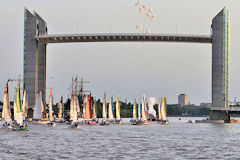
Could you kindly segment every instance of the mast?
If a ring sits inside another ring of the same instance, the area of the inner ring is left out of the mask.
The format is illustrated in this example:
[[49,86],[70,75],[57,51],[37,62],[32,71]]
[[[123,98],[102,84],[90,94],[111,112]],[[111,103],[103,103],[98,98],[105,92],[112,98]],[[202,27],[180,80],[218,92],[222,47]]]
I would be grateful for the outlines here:
[[116,119],[119,120],[121,119],[120,114],[120,107],[119,100],[119,96],[117,96],[116,105]]
[[134,99],[133,110],[133,119],[136,119],[137,118],[136,111],[136,98]]
[[112,101],[113,103],[113,98],[112,95],[109,103],[108,115],[110,120],[113,120],[114,119],[113,114],[113,106]]

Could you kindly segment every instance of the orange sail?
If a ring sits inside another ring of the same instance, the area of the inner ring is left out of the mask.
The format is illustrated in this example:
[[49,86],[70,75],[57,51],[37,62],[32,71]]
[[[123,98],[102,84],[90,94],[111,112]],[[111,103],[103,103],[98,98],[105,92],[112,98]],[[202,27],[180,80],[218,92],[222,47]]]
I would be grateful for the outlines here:
[[91,119],[91,97],[89,94],[86,107],[86,119],[89,119],[87,120]]

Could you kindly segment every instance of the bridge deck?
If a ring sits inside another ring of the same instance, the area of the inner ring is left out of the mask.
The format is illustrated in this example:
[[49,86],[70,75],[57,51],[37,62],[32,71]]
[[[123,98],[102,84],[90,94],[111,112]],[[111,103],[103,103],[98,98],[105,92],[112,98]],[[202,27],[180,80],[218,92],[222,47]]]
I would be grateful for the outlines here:
[[145,42],[149,41],[154,42],[178,42],[199,43],[212,43],[212,41],[211,36],[203,35],[180,35],[154,34],[144,34],[132,33],[134,34],[126,33],[104,33],[106,34],[100,33],[101,34],[94,33],[96,34],[69,34],[49,35],[42,35],[36,36],[36,40],[43,43],[47,44],[48,43],[61,43],[82,42],[117,42],[130,41],[139,42],[137,41]]
[[232,114],[239,114],[240,112],[240,107],[232,107],[228,108],[218,107],[211,107],[210,109],[213,111],[219,111],[228,112]]

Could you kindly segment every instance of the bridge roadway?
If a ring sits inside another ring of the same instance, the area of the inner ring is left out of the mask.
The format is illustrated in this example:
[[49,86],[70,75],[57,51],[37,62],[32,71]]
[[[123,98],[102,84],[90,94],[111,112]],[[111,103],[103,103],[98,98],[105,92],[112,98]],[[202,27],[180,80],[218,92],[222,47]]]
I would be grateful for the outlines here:
[[219,107],[211,107],[210,109],[213,111],[219,111],[226,112],[230,114],[239,114],[240,112],[240,107],[231,107],[227,108]]
[[45,44],[50,43],[61,43],[82,42],[124,42],[122,41],[131,42],[131,41],[138,42],[138,41],[145,42],[178,42],[199,43],[212,43],[212,39],[211,36],[205,35],[191,35],[171,34],[157,34],[131,33],[94,33],[92,34],[67,34],[47,35],[40,35],[35,37],[37,41]]

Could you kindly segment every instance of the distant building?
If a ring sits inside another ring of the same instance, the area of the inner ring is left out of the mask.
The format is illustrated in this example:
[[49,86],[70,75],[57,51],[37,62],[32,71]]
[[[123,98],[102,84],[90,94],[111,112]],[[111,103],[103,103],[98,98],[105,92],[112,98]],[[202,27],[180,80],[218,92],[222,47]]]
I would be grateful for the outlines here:
[[186,94],[181,94],[179,95],[178,96],[178,104],[182,106],[188,105],[188,98]]

